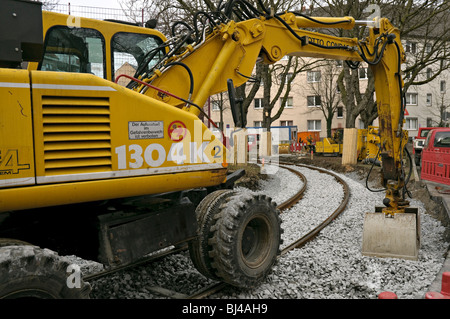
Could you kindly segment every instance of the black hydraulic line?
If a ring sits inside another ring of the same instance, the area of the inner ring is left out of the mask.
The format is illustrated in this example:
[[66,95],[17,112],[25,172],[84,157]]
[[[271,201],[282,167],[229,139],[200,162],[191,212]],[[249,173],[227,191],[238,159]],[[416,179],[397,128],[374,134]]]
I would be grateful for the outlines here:
[[[369,191],[374,192],[380,192],[388,190],[385,188],[383,189],[373,190],[369,187],[368,183],[369,177],[371,174],[373,168],[375,164],[375,161],[373,161],[370,169],[367,175],[366,180],[366,187]],[[378,159],[381,149],[381,144],[380,147],[379,146],[378,151],[374,159]]]
[[193,74],[189,67],[185,64],[181,62],[174,61],[166,65],[166,67],[171,67],[169,66],[177,65],[182,67],[187,71],[189,75],[190,81],[189,97],[192,96],[194,88],[194,81]]
[[403,198],[405,198],[405,194],[408,194],[409,197],[412,198],[412,194],[411,193],[407,188],[407,184],[409,183],[412,173],[413,170],[412,157],[408,149],[405,146],[405,150],[409,159],[410,165],[410,169],[408,173],[408,175],[405,181],[405,183],[403,189]]
[[[300,41],[302,45],[306,45],[307,44],[307,40],[305,36],[301,37],[285,22],[282,18],[277,15],[275,15],[274,18],[275,18],[287,28],[294,36],[295,37]],[[313,45],[316,43],[308,43]]]
[[[137,78],[138,77],[140,76],[144,69],[157,53],[159,49],[160,50],[168,46],[170,44],[164,43],[163,44],[151,50],[144,55],[139,63],[136,71],[133,77]],[[160,61],[164,59],[167,55],[167,53],[166,53],[163,58],[160,59]],[[126,86],[129,88],[132,88],[130,87]]]
[[191,31],[194,31],[190,25],[184,21],[180,21],[182,20],[174,22],[171,28],[172,36],[175,36],[175,30],[176,26],[180,24],[184,26]]
[[[379,55],[378,56],[378,52],[375,59],[371,61],[367,58],[362,47],[360,45],[361,51],[360,55],[364,62],[365,62],[370,65],[377,65],[381,60],[384,55],[384,52],[387,44],[390,43],[391,40],[388,34],[388,39],[384,42]],[[377,46],[375,50],[377,53],[378,51]],[[391,35],[395,37],[395,35],[391,34]]]
[[[232,13],[234,9],[235,5],[242,5],[242,8],[245,8],[250,18],[255,18],[264,14],[261,12],[246,0],[231,0],[226,3],[224,9],[224,13],[226,17],[231,18]],[[261,7],[264,9],[264,6]]]
[[[197,44],[200,40],[201,35],[198,28],[197,23],[199,19],[199,15],[204,15],[209,21],[209,22],[213,28],[218,25],[210,14],[204,11],[199,11],[194,14],[193,22],[195,30],[195,41]],[[203,25],[205,25],[205,24],[202,20]]]
[[352,69],[358,69],[360,64],[360,62],[359,61],[355,62],[346,60],[347,61],[345,61],[348,66]]
[[395,41],[394,41],[397,51],[398,63],[398,67],[396,75],[397,76],[400,94],[400,98],[401,112],[399,120],[399,125],[400,127],[403,123],[405,110],[406,110],[406,92],[404,92],[402,87],[401,70],[401,59],[400,48],[397,42]]

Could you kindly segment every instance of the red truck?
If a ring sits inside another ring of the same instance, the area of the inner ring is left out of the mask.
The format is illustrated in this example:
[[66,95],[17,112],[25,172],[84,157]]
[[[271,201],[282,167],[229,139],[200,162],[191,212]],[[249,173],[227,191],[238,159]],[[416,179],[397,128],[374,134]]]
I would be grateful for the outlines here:
[[450,185],[450,128],[434,128],[428,132],[422,152],[421,156],[422,160],[421,167],[421,177],[422,179],[444,184]]
[[421,156],[422,150],[424,146],[427,135],[430,130],[435,129],[435,127],[421,127],[420,129],[419,127],[418,135],[414,138],[413,143],[413,152],[415,160],[415,164],[418,166],[421,165]]

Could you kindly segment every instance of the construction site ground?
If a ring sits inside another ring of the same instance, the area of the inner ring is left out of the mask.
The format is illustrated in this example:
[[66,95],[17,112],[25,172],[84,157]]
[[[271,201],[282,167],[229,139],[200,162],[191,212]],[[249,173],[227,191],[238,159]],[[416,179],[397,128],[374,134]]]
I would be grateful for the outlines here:
[[[447,228],[443,240],[450,242],[450,185],[440,184],[420,179],[420,167],[416,167],[413,162],[413,172],[407,187],[413,197],[425,204],[426,212],[440,221]],[[371,187],[378,188],[382,187],[381,180],[381,167],[374,165],[359,163],[352,165],[342,165],[342,157],[338,156],[299,154],[281,154],[279,160],[282,161],[312,165],[325,168],[343,174],[352,173],[356,173],[361,180],[365,180],[369,175],[368,182]],[[245,176],[239,180],[237,184],[252,189],[257,190],[260,179],[264,179],[268,176],[260,173],[260,168],[255,164],[246,164],[248,165],[230,166],[231,170],[241,168],[245,168],[246,172]],[[446,259],[440,272],[430,287],[430,291],[440,292],[442,284],[442,274],[445,272],[450,272],[450,250],[447,252]]]

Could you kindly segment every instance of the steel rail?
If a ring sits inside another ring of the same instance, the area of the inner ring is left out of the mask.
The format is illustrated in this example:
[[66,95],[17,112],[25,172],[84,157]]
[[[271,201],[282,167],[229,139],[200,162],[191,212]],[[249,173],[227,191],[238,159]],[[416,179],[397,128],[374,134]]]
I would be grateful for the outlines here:
[[283,211],[289,208],[290,208],[298,202],[302,198],[305,191],[307,187],[307,180],[305,176],[301,173],[298,171],[287,166],[279,166],[281,167],[288,170],[296,175],[302,180],[303,184],[302,188],[293,196],[289,199],[283,203],[277,206],[277,208],[281,211]]
[[350,195],[350,191],[348,185],[344,180],[334,173],[324,169],[307,165],[301,164],[295,164],[296,166],[308,168],[317,170],[323,173],[331,175],[342,185],[344,192],[344,197],[341,203],[337,209],[324,221],[305,235],[300,238],[286,247],[282,250],[280,256],[284,255],[291,250],[297,248],[301,247],[310,241],[343,212],[347,206]]

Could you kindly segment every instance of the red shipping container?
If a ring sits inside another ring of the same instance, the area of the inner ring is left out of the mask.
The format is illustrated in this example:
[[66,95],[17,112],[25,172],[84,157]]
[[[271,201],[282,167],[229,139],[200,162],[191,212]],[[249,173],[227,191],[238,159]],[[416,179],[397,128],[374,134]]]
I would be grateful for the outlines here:
[[428,134],[422,154],[421,179],[443,184],[450,185],[450,128],[440,128],[438,129],[434,129],[428,133]]

